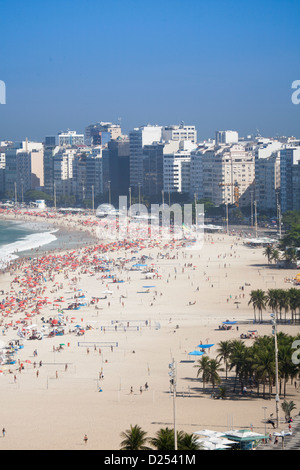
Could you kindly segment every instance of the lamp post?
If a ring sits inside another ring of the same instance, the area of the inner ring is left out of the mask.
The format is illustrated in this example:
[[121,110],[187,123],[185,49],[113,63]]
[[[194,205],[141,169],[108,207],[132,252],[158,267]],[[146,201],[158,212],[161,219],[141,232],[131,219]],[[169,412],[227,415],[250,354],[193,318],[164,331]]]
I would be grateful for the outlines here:
[[275,372],[276,392],[275,402],[276,406],[276,426],[278,429],[279,423],[279,394],[278,373],[278,354],[277,333],[277,318],[276,313],[272,313],[271,315],[272,321],[272,333],[274,337],[275,353]]
[[109,205],[111,205],[111,181],[108,181],[109,196]]
[[267,432],[266,429],[266,411],[267,407],[265,406],[263,407],[264,411],[264,416],[265,430],[265,437]]
[[173,358],[173,362],[169,364],[169,370],[170,368],[169,376],[171,377],[170,382],[171,391],[173,392],[173,417],[174,437],[174,450],[177,450],[177,441],[176,420],[176,365],[174,360]]
[[14,185],[15,199],[15,207],[17,204],[17,184],[15,181]]
[[54,192],[54,208],[56,212],[56,184],[55,181],[53,186]]
[[257,239],[258,233],[257,218],[257,202],[255,199],[254,203],[255,217],[255,236]]
[[92,185],[92,211],[94,215],[94,185]]
[[139,181],[138,186],[138,190],[139,206],[139,215],[140,213],[141,197],[141,184]]

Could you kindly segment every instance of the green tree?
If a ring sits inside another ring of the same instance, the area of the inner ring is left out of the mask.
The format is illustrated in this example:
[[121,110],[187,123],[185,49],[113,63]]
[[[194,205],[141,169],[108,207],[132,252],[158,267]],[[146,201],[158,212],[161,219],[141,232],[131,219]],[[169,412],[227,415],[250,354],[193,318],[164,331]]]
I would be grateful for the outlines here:
[[[166,428],[162,428],[157,431],[155,435],[155,437],[151,438],[150,441],[151,445],[157,450],[166,451],[174,450],[175,445],[174,442],[174,430],[167,427]],[[178,441],[178,437],[179,437],[177,432],[177,443]]]
[[[250,299],[248,303],[248,305],[252,303],[254,310],[254,318],[256,309],[259,311],[259,321],[262,322],[263,320],[262,315],[262,311],[266,309],[266,304],[268,299],[267,296],[263,290],[259,289],[255,290],[252,290],[250,294]],[[255,320],[256,322],[256,317]]]
[[263,398],[265,398],[265,389],[267,382],[269,385],[269,398],[271,398],[272,388],[272,384],[274,379],[275,373],[275,355],[272,349],[269,344],[263,344],[265,345],[260,344],[260,347],[256,347],[254,357],[253,367],[256,373],[256,380],[263,384]]
[[271,256],[271,258],[276,264],[280,258],[280,253],[278,249],[274,248],[273,248]]
[[232,349],[232,345],[231,341],[220,341],[219,346],[219,347],[217,350],[218,355],[217,357],[224,361],[225,367],[226,379],[226,381],[228,376],[229,360]]
[[211,382],[214,391],[215,386],[221,383],[221,379],[219,373],[219,372],[224,370],[221,366],[220,362],[219,361],[215,359],[211,359],[209,362],[209,370],[208,374],[209,382]]
[[203,356],[194,367],[198,369],[197,372],[197,377],[199,377],[202,372],[203,390],[205,389],[205,385],[209,380],[209,376],[210,360],[208,356]]
[[289,401],[284,400],[284,401],[281,405],[283,412],[284,410],[286,422],[287,421],[289,420],[291,416],[291,412],[295,409],[296,409],[296,406],[294,402],[292,401],[287,402]]
[[145,446],[148,440],[146,432],[142,430],[140,426],[136,425],[134,426],[130,425],[130,429],[126,430],[126,431],[121,433],[121,436],[123,439],[120,445],[121,445],[121,450],[129,450],[133,451],[138,450],[149,450],[149,447]]
[[178,450],[201,450],[202,446],[195,435],[186,433],[182,433],[179,437],[178,444]]
[[270,245],[266,246],[266,247],[264,251],[264,255],[267,257],[268,261],[268,265],[269,264],[272,258],[272,256],[273,250],[271,245]]

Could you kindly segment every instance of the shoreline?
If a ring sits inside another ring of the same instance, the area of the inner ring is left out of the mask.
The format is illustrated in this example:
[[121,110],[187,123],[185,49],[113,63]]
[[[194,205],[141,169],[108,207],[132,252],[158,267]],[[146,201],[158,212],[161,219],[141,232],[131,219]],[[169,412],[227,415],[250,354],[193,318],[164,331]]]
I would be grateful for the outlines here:
[[[36,248],[16,252],[12,253],[18,257],[8,262],[8,265],[12,265],[16,260],[24,258],[29,259],[33,256],[35,257],[42,256],[46,254],[65,251],[69,251],[69,249],[75,249],[95,244],[99,241],[96,235],[87,230],[83,231],[81,227],[73,226],[66,226],[65,221],[49,219],[51,220],[39,220],[38,217],[19,214],[18,215],[6,214],[0,213],[0,219],[18,223],[33,224],[33,227],[39,226],[45,229],[43,230],[37,230],[33,229],[34,233],[52,232],[56,228],[55,237],[57,239]],[[71,246],[68,249],[66,245],[68,240]],[[7,270],[5,268],[0,271],[0,275]],[[87,240],[83,240],[85,232],[87,235]],[[51,248],[51,245],[57,245],[55,246]],[[73,236],[73,241],[71,241]],[[64,239],[69,238],[69,240]]]

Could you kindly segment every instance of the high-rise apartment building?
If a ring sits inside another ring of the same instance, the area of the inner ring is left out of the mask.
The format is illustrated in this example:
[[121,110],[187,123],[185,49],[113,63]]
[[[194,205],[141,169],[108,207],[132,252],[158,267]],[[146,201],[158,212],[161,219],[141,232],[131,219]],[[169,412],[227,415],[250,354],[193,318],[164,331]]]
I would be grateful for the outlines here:
[[191,156],[189,150],[180,150],[173,154],[164,154],[164,192],[169,193],[167,192],[174,193],[172,192],[187,193],[187,195],[190,191],[190,168]]
[[54,192],[54,185],[53,187],[54,181],[54,153],[56,146],[56,136],[46,136],[44,143],[44,190],[48,195],[53,196]]
[[122,136],[121,128],[119,124],[113,124],[110,122],[98,122],[90,125],[85,128],[85,143],[88,145],[92,145],[96,146],[101,145],[103,146],[111,140],[114,140]]
[[225,130],[227,131],[216,131],[216,145],[223,144],[227,144],[238,143],[239,139],[238,132],[229,130]]
[[161,197],[161,193],[163,189],[164,158],[164,143],[160,142],[144,146],[143,151],[143,193],[146,197],[148,196],[155,199],[155,198],[159,199]]
[[26,141],[15,143],[14,146],[6,147],[5,152],[5,189],[12,194],[18,193],[24,195],[28,190],[35,189],[40,189],[44,184],[44,167],[43,144],[38,142],[29,142],[26,138]]
[[254,148],[255,162],[255,186],[253,196],[253,201],[255,200],[257,204],[258,210],[269,211],[276,211],[277,207],[277,199],[280,188],[280,149],[284,146],[281,142],[274,140],[267,140],[263,141],[258,141],[256,147]]
[[[281,211],[284,212],[290,210],[292,210],[295,205],[293,201],[293,192],[297,189],[293,184],[293,169],[295,165],[298,169],[298,163],[300,159],[300,147],[296,146],[290,146],[286,145],[280,152],[280,191]],[[296,183],[295,176],[297,172],[295,168],[294,183]]]
[[86,199],[91,200],[97,197],[103,193],[102,170],[102,155],[101,152],[94,156],[86,153],[79,154],[74,156],[73,165],[73,174],[72,178],[73,182],[73,195],[75,195],[77,200],[83,201]]
[[58,144],[60,147],[67,146],[71,146],[84,145],[84,136],[83,134],[79,134],[75,131],[68,130],[67,132],[62,132],[58,134]]
[[292,170],[292,182],[293,194],[292,209],[295,210],[299,211],[300,209],[300,161],[299,159],[297,163],[293,165]]
[[129,190],[130,183],[129,164],[130,152],[130,148],[129,139],[124,136],[116,139],[111,140],[108,144],[108,175],[107,177],[110,182],[110,189],[112,194],[117,195],[127,195]]
[[238,144],[228,145],[216,146],[211,148],[199,149],[192,152],[191,159],[191,184],[190,193],[196,193],[198,198],[205,198],[210,199],[215,205],[228,204],[235,204],[241,206],[246,206],[251,204],[251,193],[255,176],[255,170],[254,157],[252,153],[246,151],[244,145]]
[[74,157],[76,153],[76,148],[70,148],[56,147],[53,154],[53,183],[56,197],[61,196],[72,195],[73,189],[73,163]]
[[183,124],[179,125],[163,126],[162,129],[162,140],[167,141],[190,141],[194,143],[197,143],[197,131],[195,127],[196,126],[187,126]]
[[138,188],[143,186],[144,177],[143,172],[143,148],[147,145],[151,145],[156,142],[157,143],[161,141],[162,133],[162,126],[154,126],[148,125],[137,128],[130,132],[129,136],[130,148],[130,185],[132,189],[133,193],[137,194]]

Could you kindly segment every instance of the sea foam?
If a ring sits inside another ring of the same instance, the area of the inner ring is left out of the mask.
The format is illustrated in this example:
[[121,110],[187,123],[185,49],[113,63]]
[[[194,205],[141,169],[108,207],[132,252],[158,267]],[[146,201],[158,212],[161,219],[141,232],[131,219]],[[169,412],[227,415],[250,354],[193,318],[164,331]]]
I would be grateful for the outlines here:
[[3,269],[9,263],[19,257],[18,254],[19,253],[35,249],[48,244],[56,240],[58,238],[54,235],[59,229],[55,229],[47,232],[45,232],[30,234],[23,238],[13,243],[4,245],[0,247],[0,269]]

